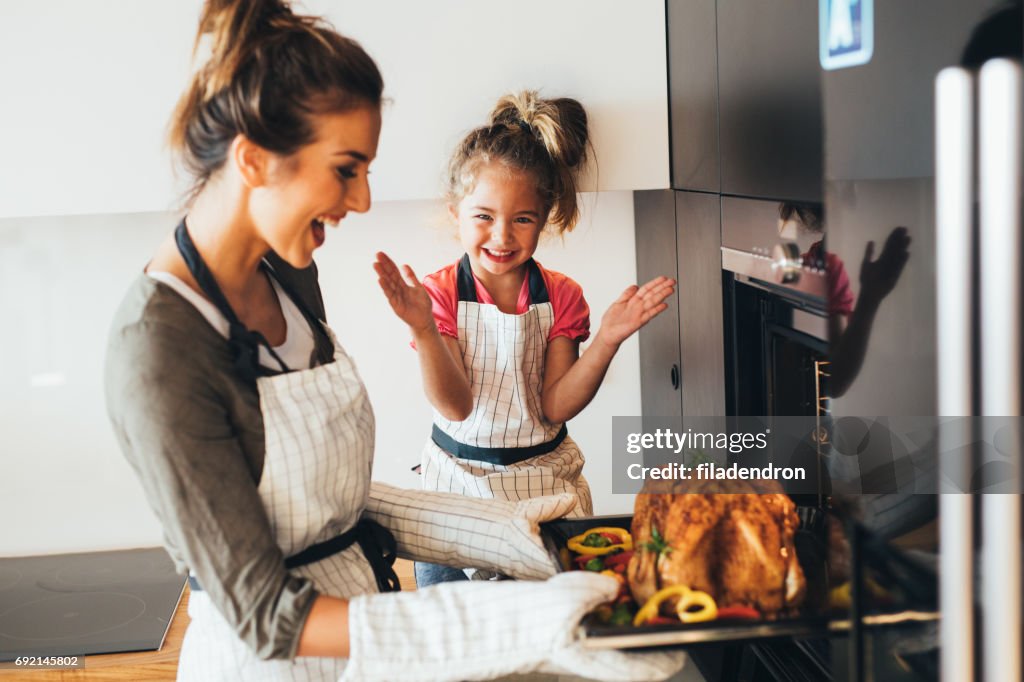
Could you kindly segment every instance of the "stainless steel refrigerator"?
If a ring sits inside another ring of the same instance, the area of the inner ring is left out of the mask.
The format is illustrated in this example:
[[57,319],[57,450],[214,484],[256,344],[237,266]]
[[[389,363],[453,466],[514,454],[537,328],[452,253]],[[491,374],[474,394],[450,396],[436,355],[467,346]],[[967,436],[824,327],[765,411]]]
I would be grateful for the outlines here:
[[[1021,680],[1021,534],[1019,485],[999,493],[982,492],[977,477],[983,426],[973,416],[1019,417],[1021,405],[1021,91],[1020,4],[973,0],[822,0],[820,5],[824,138],[824,186],[828,249],[846,271],[857,299],[852,312],[837,326],[830,345],[833,371],[841,380],[831,403],[837,453],[837,477],[860,478],[862,513],[871,529],[924,558],[934,557],[940,579],[941,629],[941,680]],[[870,465],[843,456],[871,441],[876,454]],[[1006,459],[1006,485],[1017,474],[1019,435]]]

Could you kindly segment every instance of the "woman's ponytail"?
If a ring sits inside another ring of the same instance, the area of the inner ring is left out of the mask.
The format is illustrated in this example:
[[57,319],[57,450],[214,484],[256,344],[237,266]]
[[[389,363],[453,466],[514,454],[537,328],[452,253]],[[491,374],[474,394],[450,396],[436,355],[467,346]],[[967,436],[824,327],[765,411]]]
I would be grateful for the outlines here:
[[345,110],[359,104],[379,106],[384,83],[375,63],[356,42],[340,35],[318,18],[294,14],[287,3],[277,0],[207,0],[202,10],[193,53],[206,52],[206,58],[178,103],[168,128],[168,143],[193,178],[192,197],[202,189],[209,177],[223,165],[231,142],[240,133],[274,153],[289,155],[315,137],[309,116],[313,113]]

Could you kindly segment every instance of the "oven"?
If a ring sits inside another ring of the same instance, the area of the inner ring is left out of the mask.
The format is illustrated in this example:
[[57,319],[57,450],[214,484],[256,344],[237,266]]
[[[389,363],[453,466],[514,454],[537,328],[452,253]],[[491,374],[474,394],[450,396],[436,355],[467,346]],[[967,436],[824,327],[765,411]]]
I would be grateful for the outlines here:
[[832,266],[825,250],[823,213],[820,205],[773,202],[732,197],[722,197],[722,243],[724,330],[727,415],[803,416],[812,417],[828,412],[828,350],[829,316],[827,267]]

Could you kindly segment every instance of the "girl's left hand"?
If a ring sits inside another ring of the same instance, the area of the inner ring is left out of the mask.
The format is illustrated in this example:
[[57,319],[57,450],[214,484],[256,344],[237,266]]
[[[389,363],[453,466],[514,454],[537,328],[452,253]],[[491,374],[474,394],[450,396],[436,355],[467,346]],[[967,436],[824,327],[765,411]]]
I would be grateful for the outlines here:
[[627,288],[619,298],[608,309],[603,316],[598,334],[608,343],[616,346],[619,344],[668,307],[664,300],[674,293],[676,281],[666,276],[660,276],[641,286],[633,285]]

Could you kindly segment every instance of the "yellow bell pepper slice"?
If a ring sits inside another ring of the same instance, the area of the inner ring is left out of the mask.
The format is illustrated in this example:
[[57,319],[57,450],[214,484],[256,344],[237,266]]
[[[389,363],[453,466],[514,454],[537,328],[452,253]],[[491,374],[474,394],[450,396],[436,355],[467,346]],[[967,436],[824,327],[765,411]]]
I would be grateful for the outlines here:
[[[600,556],[619,551],[628,551],[633,549],[632,537],[629,532],[621,528],[611,527],[592,528],[581,534],[570,538],[567,542],[568,549],[579,554],[593,556]],[[592,533],[606,533],[614,535],[621,539],[621,543],[603,547],[593,547],[584,545],[583,541]]]
[[642,625],[652,618],[658,616],[661,603],[667,599],[674,596],[679,596],[682,601],[691,591],[687,586],[680,585],[663,588],[650,597],[637,613],[634,618],[633,625],[636,626]]
[[[717,616],[717,606],[713,598],[705,592],[690,589],[676,604],[676,611],[681,623],[693,623],[714,620]],[[697,610],[690,610],[695,607],[701,607]]]

